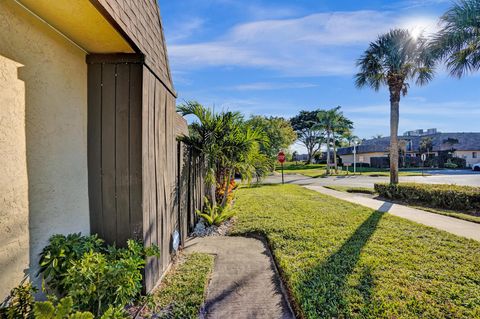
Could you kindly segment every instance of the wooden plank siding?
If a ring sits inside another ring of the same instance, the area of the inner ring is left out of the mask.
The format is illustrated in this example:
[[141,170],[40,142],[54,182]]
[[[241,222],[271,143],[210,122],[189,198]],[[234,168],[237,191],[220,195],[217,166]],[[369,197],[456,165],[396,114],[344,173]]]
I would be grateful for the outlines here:
[[195,156],[186,146],[177,141],[177,137],[188,133],[186,121],[176,113],[175,98],[169,90],[144,63],[142,55],[122,55],[91,55],[87,57],[88,69],[88,155],[91,231],[97,234],[111,244],[123,247],[129,238],[142,240],[147,245],[155,244],[160,248],[161,257],[148,257],[144,275],[145,291],[150,291],[157,283],[171,262],[173,233],[179,231],[182,245],[188,234],[193,228],[196,220],[195,209],[200,209],[203,204],[203,162],[199,156]]

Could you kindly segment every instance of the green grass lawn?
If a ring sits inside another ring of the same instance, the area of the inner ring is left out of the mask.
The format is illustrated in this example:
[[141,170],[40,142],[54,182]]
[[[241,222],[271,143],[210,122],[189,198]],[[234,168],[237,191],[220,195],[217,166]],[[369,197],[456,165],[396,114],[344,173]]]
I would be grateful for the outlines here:
[[[300,174],[314,178],[327,176],[326,173],[326,164],[307,164],[299,163],[289,162],[284,165],[284,173],[289,174]],[[385,176],[389,176],[389,171],[385,169],[370,168],[364,167],[357,167],[357,171],[356,174],[370,176],[374,177]],[[419,171],[405,170],[400,170],[399,175],[402,176],[420,176],[423,174]],[[353,167],[349,167],[348,172],[347,170],[341,171],[336,175],[332,170],[331,175],[334,176],[343,176],[349,174],[353,174]],[[277,167],[276,171],[281,173],[281,168]]]
[[183,256],[181,261],[174,266],[164,278],[158,290],[156,290],[153,296],[153,302],[156,314],[160,310],[162,314],[159,318],[172,318],[185,319],[189,318],[194,319],[198,318],[200,309],[205,300],[206,289],[214,263],[214,256],[206,254],[193,253]]
[[296,185],[271,185],[254,188],[243,188],[238,191],[235,206],[238,218],[233,234],[261,233],[266,237],[272,248],[276,260],[284,277],[299,314],[306,318],[480,318],[480,243],[417,224],[391,215],[378,212],[308,190]]
[[[467,212],[456,211],[434,208],[424,205],[413,204],[397,201],[397,203],[419,209],[434,213],[456,218],[476,223],[480,223],[480,216],[477,216],[470,214]],[[361,187],[339,186],[335,185],[323,186],[325,187],[334,190],[351,193],[360,193],[372,195],[377,194],[373,188]]]
[[323,186],[326,188],[338,191],[350,193],[360,193],[372,195],[376,194],[375,190],[373,188],[363,187],[340,186],[335,185],[335,186],[328,185],[330,186]]

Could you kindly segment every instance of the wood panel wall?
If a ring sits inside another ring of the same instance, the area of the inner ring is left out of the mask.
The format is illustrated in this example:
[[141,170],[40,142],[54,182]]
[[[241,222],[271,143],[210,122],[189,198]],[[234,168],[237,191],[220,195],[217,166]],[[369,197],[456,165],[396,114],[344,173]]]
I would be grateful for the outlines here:
[[182,245],[188,234],[193,228],[196,221],[195,210],[202,208],[204,195],[203,178],[205,170],[201,156],[193,153],[176,138],[180,135],[188,134],[188,128],[185,120],[176,113],[175,97],[143,62],[143,55],[91,55],[87,57],[88,69],[88,160],[91,232],[96,233],[108,242],[123,246],[128,238],[142,239],[147,246],[154,244],[160,248],[161,257],[148,257],[144,275],[145,290],[149,291],[155,286],[170,263],[173,252],[172,242],[174,232],[179,231]]
[[142,62],[141,58],[133,62],[103,60],[96,60],[94,56],[87,60],[88,64],[88,158],[90,213],[91,232],[98,234],[109,243],[115,243],[120,246],[124,245],[128,238],[142,239],[143,234],[142,213],[142,168],[141,143],[142,121],[141,115],[142,77]]

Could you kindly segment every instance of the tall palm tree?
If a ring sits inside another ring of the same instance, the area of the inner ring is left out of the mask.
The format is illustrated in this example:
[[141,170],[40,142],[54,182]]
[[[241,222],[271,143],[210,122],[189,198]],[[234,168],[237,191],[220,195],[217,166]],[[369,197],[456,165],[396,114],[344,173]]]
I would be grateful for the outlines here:
[[318,119],[318,129],[322,129],[325,130],[327,137],[327,174],[330,174],[330,164],[331,166],[330,157],[331,152],[330,151],[332,145],[333,147],[333,152],[335,172],[338,173],[338,169],[336,152],[337,148],[337,140],[338,136],[353,128],[353,123],[344,116],[340,110],[342,106],[338,106],[329,110],[324,110],[320,111],[317,115]]
[[360,70],[355,77],[356,87],[361,88],[368,86],[377,91],[383,86],[387,86],[390,94],[390,181],[393,185],[398,183],[398,174],[399,154],[398,139],[399,107],[401,95],[405,96],[408,91],[409,85],[408,81],[413,80],[418,85],[424,85],[433,79],[434,71],[434,60],[430,52],[427,47],[427,42],[423,37],[415,38],[411,36],[408,30],[400,29],[394,29],[387,33],[378,37],[376,41],[371,43],[357,63]]
[[445,59],[446,63],[451,75],[459,78],[465,75],[466,73],[480,70],[480,0],[460,0],[453,5],[441,18],[442,29],[432,38],[431,47],[437,58]]
[[331,158],[331,150],[332,136],[333,128],[337,120],[339,107],[328,110],[322,110],[317,113],[318,122],[319,123],[315,125],[315,129],[324,131],[326,136],[327,156],[326,162],[327,164],[327,174],[330,174]]
[[353,146],[354,143],[359,141],[360,140],[358,136],[354,135],[352,131],[351,130],[347,130],[347,131],[343,133],[341,137],[345,142],[345,146],[349,147]]

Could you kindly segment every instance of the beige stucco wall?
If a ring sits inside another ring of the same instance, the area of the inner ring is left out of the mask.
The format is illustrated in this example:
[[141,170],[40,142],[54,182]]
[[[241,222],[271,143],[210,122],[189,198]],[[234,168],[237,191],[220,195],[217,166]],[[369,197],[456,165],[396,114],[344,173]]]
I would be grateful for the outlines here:
[[56,233],[89,232],[89,222],[87,174],[87,71],[84,52],[79,49],[21,8],[11,0],[1,0],[0,5],[0,239],[0,298],[4,297],[9,290],[21,280],[24,269],[30,268],[30,274],[36,273],[39,254],[51,235]]
[[[375,152],[371,153],[361,153],[357,154],[357,158],[356,159],[357,163],[366,163],[370,164],[370,158],[373,157],[386,157],[387,155],[386,153],[378,152]],[[353,154],[348,154],[350,155],[345,155],[339,156],[342,158],[342,162],[345,163],[353,163]]]
[[[470,167],[475,164],[480,163],[480,150],[474,150],[470,151],[456,151],[454,156],[466,159],[467,166]],[[473,154],[475,151],[477,158],[473,158]]]

